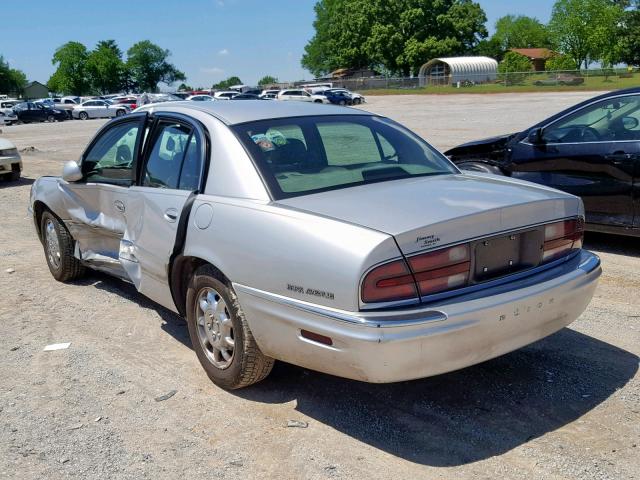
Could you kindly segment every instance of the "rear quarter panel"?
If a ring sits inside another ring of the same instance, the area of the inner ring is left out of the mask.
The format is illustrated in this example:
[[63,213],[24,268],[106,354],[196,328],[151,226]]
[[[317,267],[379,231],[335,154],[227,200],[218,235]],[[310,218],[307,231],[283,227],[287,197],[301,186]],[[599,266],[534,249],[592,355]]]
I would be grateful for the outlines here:
[[391,235],[347,223],[265,203],[202,195],[194,203],[188,229],[184,255],[198,257],[216,266],[233,282],[264,291],[320,305],[356,312],[359,308],[359,286],[362,276],[371,266],[401,256]]

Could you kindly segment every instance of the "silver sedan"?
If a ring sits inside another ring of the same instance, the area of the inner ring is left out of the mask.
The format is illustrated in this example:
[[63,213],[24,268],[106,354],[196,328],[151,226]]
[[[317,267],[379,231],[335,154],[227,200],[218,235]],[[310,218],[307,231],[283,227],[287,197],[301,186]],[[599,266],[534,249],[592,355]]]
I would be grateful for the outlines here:
[[581,199],[566,193],[514,179],[461,171],[422,139],[392,120],[355,109],[298,102],[180,102],[148,105],[103,126],[78,162],[66,163],[62,177],[41,177],[31,187],[31,212],[52,276],[60,281],[72,281],[93,268],[131,282],[144,296],[186,317],[193,347],[205,371],[216,384],[229,389],[244,387],[267,377],[276,359],[339,376],[370,382],[393,382],[435,375],[475,364],[530,344],[571,324],[590,303],[601,271],[599,258],[582,248],[584,213]]
[[110,102],[102,100],[89,100],[73,108],[72,113],[73,118],[84,120],[91,118],[109,118],[122,116],[130,112],[128,105],[120,104],[113,104]]

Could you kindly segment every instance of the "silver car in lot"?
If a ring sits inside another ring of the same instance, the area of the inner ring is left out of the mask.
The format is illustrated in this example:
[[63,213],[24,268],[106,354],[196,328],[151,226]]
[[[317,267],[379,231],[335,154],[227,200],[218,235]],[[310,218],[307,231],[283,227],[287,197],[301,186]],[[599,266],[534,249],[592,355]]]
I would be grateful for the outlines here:
[[559,330],[574,321],[590,303],[601,269],[598,257],[582,249],[584,209],[579,198],[538,185],[476,173],[463,173],[423,140],[392,120],[355,109],[290,102],[179,102],[149,105],[105,125],[90,143],[79,161],[66,163],[62,177],[42,177],[32,185],[30,207],[50,271],[60,281],[76,280],[88,268],[104,271],[134,284],[143,295],[186,317],[194,350],[211,380],[227,389],[245,387],[266,377],[276,359],[336,375],[369,382],[392,382],[430,376],[469,366],[525,346]]
[[79,105],[73,107],[72,114],[72,118],[77,119],[86,120],[90,118],[109,118],[122,116],[130,112],[130,106],[123,104],[114,104],[108,101],[96,99],[86,101]]

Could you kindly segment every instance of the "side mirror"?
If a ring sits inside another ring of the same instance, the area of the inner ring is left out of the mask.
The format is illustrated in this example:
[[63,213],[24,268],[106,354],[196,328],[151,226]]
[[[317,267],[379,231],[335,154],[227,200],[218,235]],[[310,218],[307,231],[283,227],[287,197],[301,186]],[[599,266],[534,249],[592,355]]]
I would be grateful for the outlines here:
[[64,181],[71,182],[75,182],[81,180],[83,177],[80,167],[77,162],[73,161],[69,161],[64,164],[62,177]]
[[527,139],[530,144],[536,145],[544,143],[543,134],[542,135],[543,132],[541,128],[535,128],[530,131],[529,131]]

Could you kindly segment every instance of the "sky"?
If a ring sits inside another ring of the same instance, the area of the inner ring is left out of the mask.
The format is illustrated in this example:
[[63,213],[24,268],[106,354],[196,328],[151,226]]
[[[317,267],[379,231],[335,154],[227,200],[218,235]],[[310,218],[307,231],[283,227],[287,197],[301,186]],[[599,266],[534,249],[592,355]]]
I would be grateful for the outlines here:
[[[258,79],[269,73],[284,82],[314,78],[299,65],[306,44],[313,35],[314,0],[181,0],[30,0],[26,3],[2,0],[0,4],[3,18],[17,21],[4,21],[0,45],[0,53],[12,67],[23,70],[29,79],[45,83],[54,70],[51,59],[56,48],[68,41],[79,41],[91,49],[99,40],[114,39],[123,51],[138,41],[147,39],[172,52],[170,61],[187,75],[187,83],[195,87],[208,86],[232,75],[239,76],[246,84],[256,84]],[[505,14],[521,14],[533,16],[544,22],[548,21],[554,0],[478,0],[488,16],[488,27],[491,32],[496,20]]]

